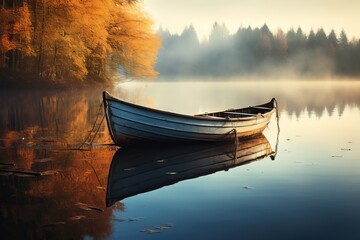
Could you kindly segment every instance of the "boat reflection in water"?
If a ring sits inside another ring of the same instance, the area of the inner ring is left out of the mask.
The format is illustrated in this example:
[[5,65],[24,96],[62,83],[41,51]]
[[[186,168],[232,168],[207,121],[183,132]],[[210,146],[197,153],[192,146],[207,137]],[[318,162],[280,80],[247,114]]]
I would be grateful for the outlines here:
[[176,183],[183,180],[195,178],[231,168],[264,158],[268,156],[274,158],[276,153],[273,151],[269,142],[263,134],[242,141],[237,145],[233,143],[205,143],[189,145],[165,146],[155,146],[143,148],[122,148],[117,151],[113,157],[109,173],[108,180],[106,202],[107,206],[110,206],[117,201],[122,200],[128,197],[153,190]]

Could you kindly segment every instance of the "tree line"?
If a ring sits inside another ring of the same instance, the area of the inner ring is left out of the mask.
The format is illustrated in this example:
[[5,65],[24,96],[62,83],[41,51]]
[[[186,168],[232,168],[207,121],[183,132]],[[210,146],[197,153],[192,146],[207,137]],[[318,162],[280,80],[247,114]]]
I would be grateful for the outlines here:
[[116,76],[129,74],[138,78],[151,78],[157,75],[153,68],[156,60],[157,51],[160,46],[160,38],[152,32],[152,21],[141,9],[137,0],[4,0],[0,0],[0,82],[13,81],[40,81],[67,84],[72,84],[93,81],[103,82],[110,81]]
[[195,29],[191,24],[180,35],[171,33],[167,30],[160,29],[159,33],[162,38],[162,47],[159,52],[156,69],[161,75],[182,76],[218,76],[223,77],[243,75],[257,75],[266,76],[270,74],[287,76],[291,75],[316,76],[334,74],[344,76],[360,76],[360,41],[356,39],[349,40],[343,29],[338,37],[334,30],[327,35],[323,28],[319,28],[316,32],[312,30],[306,35],[301,28],[290,29],[287,33],[280,29],[275,33],[271,32],[265,23],[261,28],[241,27],[232,35],[224,24],[215,23],[207,41],[200,42]]

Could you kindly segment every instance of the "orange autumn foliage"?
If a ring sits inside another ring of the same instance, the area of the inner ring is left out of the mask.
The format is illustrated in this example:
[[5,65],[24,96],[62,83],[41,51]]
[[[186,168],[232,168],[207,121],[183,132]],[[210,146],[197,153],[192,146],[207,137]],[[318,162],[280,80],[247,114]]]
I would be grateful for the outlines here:
[[[138,77],[148,76],[155,77],[157,73],[153,69],[152,67],[155,63],[157,52],[153,49],[159,49],[160,45],[159,39],[151,33],[151,29],[152,23],[147,15],[140,11],[134,4],[124,4],[121,11],[114,13],[112,17],[112,24],[109,25],[109,43],[112,49],[114,49],[113,56],[114,64],[118,61],[125,63],[122,66],[132,75]],[[128,56],[132,57],[130,61],[125,61]]]
[[138,1],[112,0],[56,0],[52,1],[36,0],[25,0],[21,6],[7,6],[0,8],[0,70],[10,70],[22,73],[32,73],[42,79],[49,80],[56,83],[74,83],[92,80],[105,81],[112,79],[114,75],[129,74],[138,78],[153,78],[157,74],[153,69],[160,44],[160,38],[152,32],[152,23],[150,19],[142,10]]
[[2,53],[0,59],[0,68],[6,67],[4,54],[10,51],[17,51],[22,54],[30,56],[34,54],[33,48],[31,44],[31,34],[33,30],[31,21],[31,17],[28,5],[24,2],[23,6],[19,7],[15,9],[10,9],[0,8],[0,53]]

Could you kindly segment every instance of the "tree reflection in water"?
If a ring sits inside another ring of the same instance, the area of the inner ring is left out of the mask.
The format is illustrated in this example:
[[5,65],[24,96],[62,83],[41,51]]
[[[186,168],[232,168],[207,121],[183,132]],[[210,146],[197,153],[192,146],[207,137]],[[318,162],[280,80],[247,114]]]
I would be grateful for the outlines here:
[[[91,151],[65,150],[77,146],[87,135],[96,116],[100,103],[101,93],[83,91],[79,94],[73,94],[69,92],[56,93],[46,92],[15,94],[2,94],[0,116],[1,121],[0,139],[0,200],[0,226],[2,233],[1,238],[18,239],[65,239],[70,236],[76,240],[88,235],[99,239],[111,233],[111,218],[113,209],[122,210],[121,203],[113,208],[105,208],[105,193],[109,168],[112,157],[117,148],[112,146],[103,146],[93,147]],[[111,141],[103,125],[95,141],[103,144]],[[5,172],[13,170],[17,172]]]

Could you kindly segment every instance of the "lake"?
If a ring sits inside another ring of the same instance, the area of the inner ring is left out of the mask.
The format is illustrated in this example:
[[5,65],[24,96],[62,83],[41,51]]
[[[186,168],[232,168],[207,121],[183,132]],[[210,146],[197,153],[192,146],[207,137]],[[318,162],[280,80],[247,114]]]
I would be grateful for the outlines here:
[[[274,96],[279,103],[279,119],[274,116],[260,138],[242,142],[236,148],[228,144],[164,146],[122,149],[112,145],[105,121],[101,125],[96,136],[89,134],[101,109],[101,89],[58,91],[0,91],[0,223],[1,239],[360,239],[360,233],[360,81],[330,81],[182,81],[126,82],[107,90],[116,96],[131,102],[155,108],[187,114],[195,114],[258,104],[269,101]],[[109,200],[109,182],[114,186],[121,185],[128,190],[127,194]],[[148,175],[157,177],[157,184],[150,182]],[[85,139],[93,139],[93,145],[84,144]],[[124,179],[115,183],[112,176]]]

